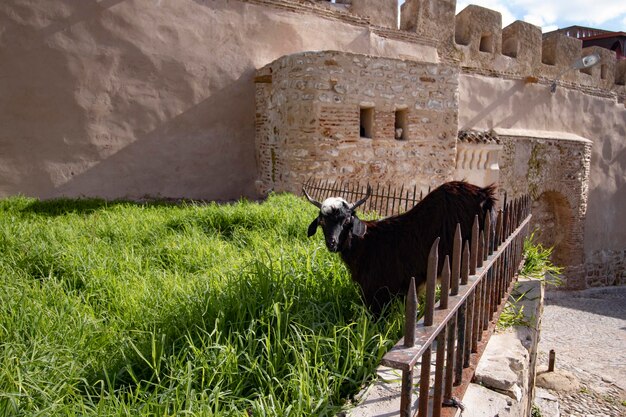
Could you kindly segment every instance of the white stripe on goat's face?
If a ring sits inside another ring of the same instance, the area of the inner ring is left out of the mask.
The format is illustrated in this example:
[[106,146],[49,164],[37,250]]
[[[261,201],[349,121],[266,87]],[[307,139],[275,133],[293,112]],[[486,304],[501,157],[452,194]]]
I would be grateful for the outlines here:
[[320,210],[321,214],[326,216],[331,214],[342,209],[346,209],[349,208],[349,204],[343,198],[337,197],[330,197],[325,200],[322,204]]

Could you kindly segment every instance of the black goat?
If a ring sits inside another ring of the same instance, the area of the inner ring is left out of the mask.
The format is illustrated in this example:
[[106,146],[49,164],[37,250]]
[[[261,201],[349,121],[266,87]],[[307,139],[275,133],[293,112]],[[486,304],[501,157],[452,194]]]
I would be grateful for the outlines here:
[[482,231],[486,213],[495,207],[495,185],[483,188],[461,181],[456,181],[443,184],[428,194],[414,207],[406,213],[376,221],[363,221],[358,218],[355,210],[367,200],[371,193],[369,185],[366,197],[351,205],[342,198],[332,197],[321,203],[311,198],[303,187],[303,192],[309,201],[321,210],[319,215],[308,227],[308,237],[314,235],[318,226],[322,227],[328,249],[332,252],[339,252],[350,271],[353,279],[359,284],[365,301],[372,311],[377,312],[394,296],[406,294],[411,277],[415,277],[417,288],[426,282],[427,261],[430,248],[437,237],[440,237],[438,272],[442,268],[444,256],[451,254],[456,226],[460,223],[463,242],[469,240],[475,215],[479,216]]

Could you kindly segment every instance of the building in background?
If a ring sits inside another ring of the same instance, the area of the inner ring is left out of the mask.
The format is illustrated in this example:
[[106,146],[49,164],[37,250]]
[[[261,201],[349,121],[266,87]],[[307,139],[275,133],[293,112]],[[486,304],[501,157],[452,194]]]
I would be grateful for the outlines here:
[[565,28],[543,34],[544,38],[556,33],[561,33],[574,38],[582,40],[583,44],[583,48],[594,46],[598,46],[604,48],[615,51],[617,59],[625,59],[626,33],[622,31],[616,32],[580,26],[570,26]]

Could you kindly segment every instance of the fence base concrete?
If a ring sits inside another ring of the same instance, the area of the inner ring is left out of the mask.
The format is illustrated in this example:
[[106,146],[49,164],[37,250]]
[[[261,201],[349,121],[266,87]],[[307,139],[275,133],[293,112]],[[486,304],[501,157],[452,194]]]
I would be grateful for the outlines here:
[[475,376],[466,393],[463,402],[466,408],[462,417],[491,417],[496,415],[516,417],[529,416],[534,399],[534,384],[536,372],[537,350],[543,306],[544,290],[541,281],[520,278],[518,286],[513,292],[512,297],[524,296],[515,304],[518,308],[523,307],[524,325],[513,327],[493,334],[477,368]]
[[[518,308],[523,307],[524,325],[510,328],[493,334],[477,367],[474,382],[470,384],[462,402],[465,407],[463,417],[509,416],[514,417],[529,416],[534,396],[534,383],[536,371],[537,348],[543,307],[544,289],[541,281],[520,277],[519,283],[511,296],[516,298],[525,294],[516,304]],[[377,371],[378,377],[374,383],[362,391],[356,398],[357,405],[346,414],[351,417],[386,417],[398,415],[401,385],[401,372],[381,365]],[[419,367],[415,367],[414,376],[414,385],[419,382]],[[416,394],[413,399],[416,407],[418,398]]]

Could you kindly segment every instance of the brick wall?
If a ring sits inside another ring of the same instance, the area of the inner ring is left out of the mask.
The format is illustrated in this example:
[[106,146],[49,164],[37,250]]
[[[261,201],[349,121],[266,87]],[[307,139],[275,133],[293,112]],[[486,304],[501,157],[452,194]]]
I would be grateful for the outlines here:
[[[432,64],[329,51],[296,54],[280,58],[257,72],[257,138],[260,181],[259,190],[299,191],[302,183],[311,177],[348,181],[366,180],[398,187],[402,185],[426,189],[451,179],[455,160],[458,111],[458,67],[442,64]],[[361,136],[361,109],[371,109],[373,116],[371,138]],[[396,139],[396,114],[406,117],[404,140]]]
[[585,280],[584,229],[587,201],[591,153],[591,142],[582,138],[548,137],[547,132],[544,137],[500,135],[503,147],[500,163],[500,186],[512,197],[528,192],[533,200],[532,221],[531,228],[536,230],[536,239],[546,246],[554,246],[553,260],[556,264],[566,267],[566,288],[583,288],[587,286]]

